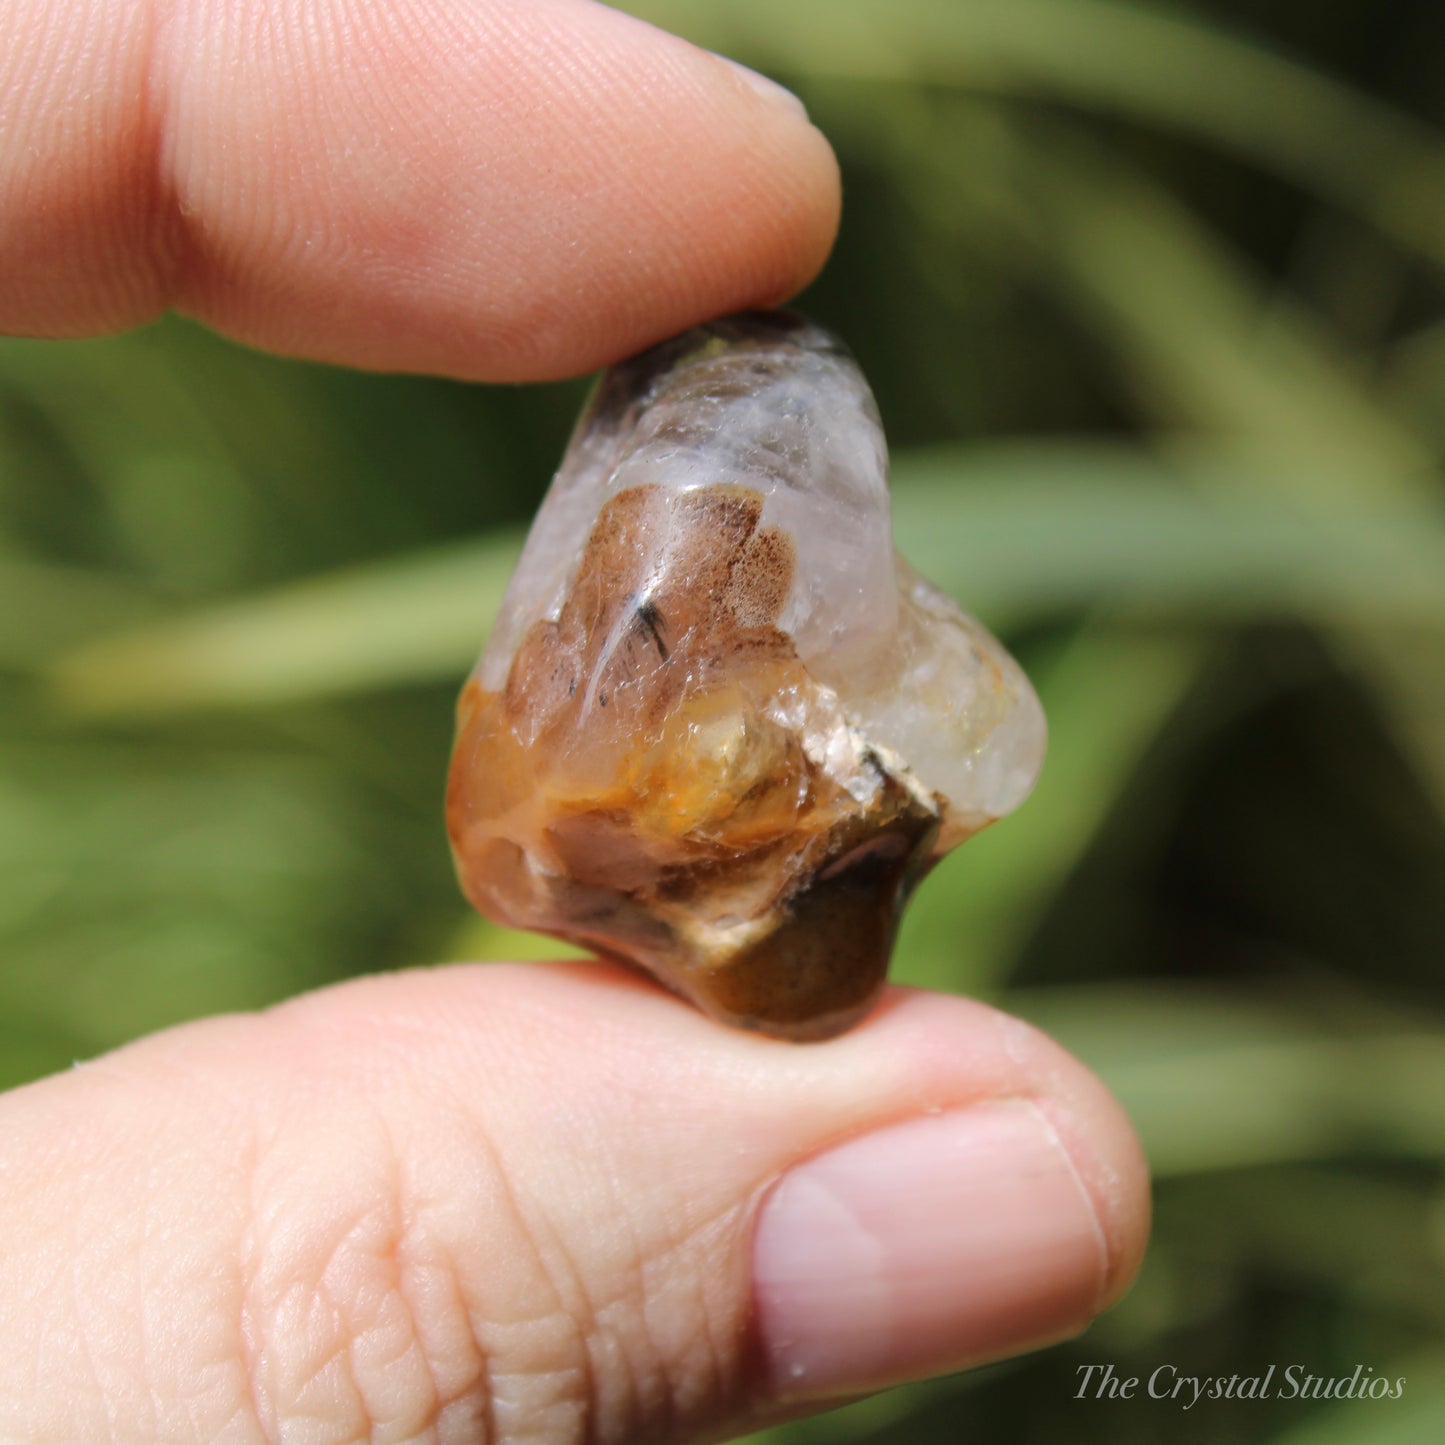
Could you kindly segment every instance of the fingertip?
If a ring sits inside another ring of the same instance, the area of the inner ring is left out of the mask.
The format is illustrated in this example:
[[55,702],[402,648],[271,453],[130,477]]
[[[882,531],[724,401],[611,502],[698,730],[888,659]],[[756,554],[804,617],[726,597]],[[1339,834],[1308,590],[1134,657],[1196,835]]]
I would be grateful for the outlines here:
[[763,1201],[754,1242],[754,1284],[763,1392],[775,1406],[834,1400],[1019,1354],[1076,1335],[1127,1289],[1142,1259],[1149,1219],[1147,1170],[1132,1125],[1099,1079],[1032,1026],[971,1001],[894,990],[854,1035],[912,1070],[913,1108],[858,1131],[788,1169]]
[[1009,1052],[1036,1081],[1031,1096],[1067,1154],[1094,1208],[1107,1265],[1092,1313],[1102,1313],[1127,1293],[1142,1263],[1149,1235],[1152,1209],[1149,1166],[1135,1127],[1116,1096],[1092,1069],[1030,1023],[1008,1014],[996,1013]]
[[10,96],[0,147],[0,329],[28,335],[76,335],[133,325],[170,306],[263,348],[340,364],[500,381],[542,380],[590,370],[717,314],[789,298],[821,269],[838,223],[838,174],[830,147],[786,92],[646,23],[587,0],[393,0],[361,7],[339,0],[214,7],[190,2],[37,4],[0,12],[0,91]]
[[1135,1130],[1119,1103],[1099,1085],[1100,1097],[1081,1108],[1076,1101],[1064,1104],[1052,1099],[1040,1101],[1041,1111],[1055,1130],[1093,1204],[1105,1248],[1106,1272],[1092,1312],[1097,1314],[1109,1309],[1129,1291],[1141,1266],[1148,1241],[1152,1209],[1148,1165]]
[[853,1139],[804,1162],[786,1174],[761,1209],[754,1247],[754,1279],[766,1384],[770,1397],[783,1403],[840,1398],[1017,1354],[1077,1333],[1092,1317],[1106,1267],[1095,1210],[1074,1166],[1039,1107],[1024,1099],[994,1099],[909,1119]]
[[466,355],[453,357],[444,370],[481,379],[520,382],[549,380],[610,365],[705,320],[743,310],[781,306],[803,290],[820,274],[834,245],[841,214],[841,177],[833,148],[791,92],[736,63],[627,16],[608,12],[609,22],[634,27],[624,42],[642,64],[624,100],[610,95],[609,135],[592,138],[599,153],[586,199],[570,195],[554,202],[554,225],[568,238],[564,245],[532,248],[515,270],[509,298],[495,310],[503,332],[490,338],[477,333]]
[[831,247],[839,212],[838,170],[830,146],[795,103],[739,76],[734,65],[625,14],[579,0],[457,5],[416,0],[325,23],[284,6],[254,72],[233,66],[240,36],[175,31],[170,190],[200,241],[182,278],[181,307],[254,345],[349,365],[512,382],[542,380],[595,369],[711,316],[790,298],[819,272]]

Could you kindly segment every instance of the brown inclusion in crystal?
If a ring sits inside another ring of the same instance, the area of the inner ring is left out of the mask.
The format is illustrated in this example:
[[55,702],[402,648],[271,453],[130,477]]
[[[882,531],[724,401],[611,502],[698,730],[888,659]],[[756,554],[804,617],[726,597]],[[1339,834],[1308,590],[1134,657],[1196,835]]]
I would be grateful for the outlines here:
[[714,483],[677,491],[646,483],[618,492],[601,507],[558,616],[535,621],[521,638],[502,691],[488,691],[473,677],[460,699],[458,738],[448,790],[448,824],[462,885],[473,904],[494,919],[571,938],[641,965],[716,1018],[784,1037],[823,1038],[848,1026],[867,1009],[882,984],[901,907],[932,855],[941,802],[849,729],[836,694],[813,679],[777,622],[794,580],[794,542],[778,527],[761,525],[763,495],[744,484]]

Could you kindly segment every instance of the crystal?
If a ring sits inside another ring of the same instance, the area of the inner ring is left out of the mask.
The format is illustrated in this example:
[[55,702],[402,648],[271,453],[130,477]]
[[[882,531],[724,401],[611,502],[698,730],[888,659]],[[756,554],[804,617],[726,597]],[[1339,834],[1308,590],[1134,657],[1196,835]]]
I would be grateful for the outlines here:
[[481,912],[507,925],[553,933],[640,966],[719,1020],[789,1039],[827,1038],[862,1017],[882,986],[901,909],[918,880],[945,851],[1023,801],[1041,765],[1046,730],[1040,706],[1021,669],[990,634],[908,566],[892,547],[885,443],[874,400],[858,367],[836,339],[810,322],[784,313],[747,313],[700,326],[610,370],[596,388],[534,524],[484,654],[462,693],[446,811],[462,889]]

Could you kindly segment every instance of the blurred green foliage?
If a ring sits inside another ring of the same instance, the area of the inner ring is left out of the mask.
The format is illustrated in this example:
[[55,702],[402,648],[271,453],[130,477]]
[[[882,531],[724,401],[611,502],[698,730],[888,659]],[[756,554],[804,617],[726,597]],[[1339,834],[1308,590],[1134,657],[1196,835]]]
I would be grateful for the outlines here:
[[[989,995],[1052,1030],[1110,1081],[1134,1112],[1159,1178],[1157,1237],[1140,1286],[1082,1341],[988,1371],[889,1395],[771,1433],[781,1442],[1025,1440],[1358,1442],[1445,1439],[1445,886],[1445,333],[1440,290],[1445,263],[1445,13],[1429,3],[1200,3],[1186,10],[1097,0],[661,0],[626,7],[794,85],[841,152],[849,205],[836,259],[802,304],[850,340],[874,383],[895,446],[898,536],[917,564],[1008,635],[1036,678],[1052,722],[1051,762],[1030,805],[945,864],[910,912],[896,970],[910,982]],[[84,344],[0,343],[0,1079],[14,1084],[176,1019],[266,1002],[356,972],[442,958],[557,951],[469,918],[452,882],[438,815],[454,689],[476,650],[581,395],[581,384],[521,390],[347,374],[255,355],[172,320],[138,333]],[[1125,1375],[1258,1373],[1270,1363],[1347,1377],[1358,1363],[1409,1382],[1400,1402],[1079,1402],[1076,1367],[1099,1360]]]

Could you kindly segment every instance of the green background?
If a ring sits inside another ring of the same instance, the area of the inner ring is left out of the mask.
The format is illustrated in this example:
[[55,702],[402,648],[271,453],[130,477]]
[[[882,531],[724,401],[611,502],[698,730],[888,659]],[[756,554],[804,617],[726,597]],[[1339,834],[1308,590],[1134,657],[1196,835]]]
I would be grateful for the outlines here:
[[[782,1442],[1020,1440],[1374,1442],[1445,1440],[1445,885],[1445,320],[1445,10],[1431,3],[1209,3],[1184,8],[1081,0],[661,0],[625,7],[778,76],[801,94],[843,159],[847,210],[835,259],[801,304],[851,343],[874,384],[894,448],[898,538],[915,563],[1006,636],[1032,672],[1051,718],[1051,758],[1032,802],[939,868],[909,915],[895,973],[907,981],[983,995],[1044,1024],[1105,1076],[1133,1111],[1158,1176],[1156,1241],[1137,1289],[1081,1341],[985,1372],[886,1395],[768,1436]],[[0,343],[0,1083],[16,1083],[199,1012],[253,1007],[358,972],[442,959],[556,952],[468,917],[453,884],[439,817],[453,703],[583,393],[583,383],[515,390],[350,374],[256,355],[169,320],[138,333],[86,343]],[[1094,1361],[1124,1374],[1256,1375],[1272,1364],[1335,1378],[1361,1366],[1408,1382],[1396,1403],[1078,1401],[1078,1366]]]

